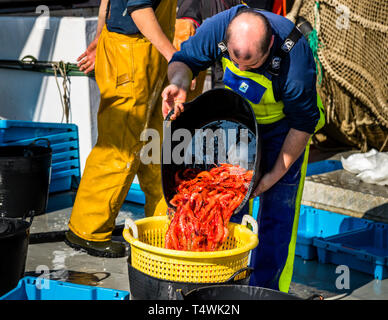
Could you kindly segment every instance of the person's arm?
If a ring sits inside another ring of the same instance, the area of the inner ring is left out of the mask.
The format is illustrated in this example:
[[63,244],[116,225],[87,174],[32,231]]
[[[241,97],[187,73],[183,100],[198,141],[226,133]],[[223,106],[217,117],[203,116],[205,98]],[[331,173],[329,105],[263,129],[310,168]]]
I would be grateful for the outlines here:
[[257,196],[271,188],[274,184],[278,182],[290,168],[295,161],[299,158],[305,149],[311,135],[311,134],[306,132],[291,128],[287,135],[277,159],[273,167],[269,172],[264,174],[255,190],[251,196],[252,198]]
[[156,17],[154,11],[151,7],[147,7],[136,10],[131,13],[131,17],[139,30],[156,48],[165,58],[168,61],[170,61],[172,56],[176,50],[171,42],[164,33],[160,26]]
[[236,9],[222,12],[208,19],[197,29],[195,34],[186,41],[182,43],[180,50],[175,53],[169,65],[168,74],[170,85],[165,88],[162,93],[163,102],[162,109],[163,116],[166,117],[171,110],[175,111],[170,120],[173,120],[183,112],[183,107],[182,103],[186,102],[186,97],[193,77],[196,77],[200,71],[205,70],[214,63],[219,56],[221,52],[217,44],[224,39],[225,33],[230,20],[234,17]]
[[86,74],[94,70],[96,51],[98,40],[103,28],[105,21],[106,14],[107,10],[108,0],[101,0],[98,17],[97,27],[96,34],[94,39],[88,46],[85,52],[80,56],[77,59],[78,64],[77,65],[80,71],[82,71]]
[[193,74],[190,68],[186,64],[182,62],[177,61],[169,64],[168,71],[168,77],[170,84],[163,90],[162,95],[163,102],[162,105],[162,112],[164,119],[172,109],[174,113],[170,119],[175,120],[184,110],[183,103],[186,101],[188,89],[189,90]]
[[287,135],[277,159],[273,167],[269,172],[264,174],[252,195],[254,197],[268,190],[277,182],[281,179],[303,152],[311,136],[315,131],[320,115],[319,108],[317,107],[316,78],[316,69],[315,62],[307,41],[301,38],[289,54],[289,59],[285,60],[288,65],[283,70],[288,73],[283,74],[284,81],[273,81],[274,88],[281,92],[282,100],[284,104],[283,112],[291,129]]

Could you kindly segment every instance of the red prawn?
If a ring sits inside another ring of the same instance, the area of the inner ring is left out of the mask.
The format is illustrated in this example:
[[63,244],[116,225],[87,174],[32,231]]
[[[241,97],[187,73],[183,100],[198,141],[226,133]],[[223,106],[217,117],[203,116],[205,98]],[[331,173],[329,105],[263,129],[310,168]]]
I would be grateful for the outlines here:
[[253,176],[253,171],[245,169],[241,167],[228,164],[221,164],[207,171],[200,172],[196,169],[186,169],[181,175],[177,174],[175,176],[176,188],[177,192],[170,202],[176,209],[173,215],[165,237],[165,247],[169,249],[193,251],[211,251],[218,250],[227,239],[229,232],[228,227],[229,221],[236,208],[240,205],[245,196]]

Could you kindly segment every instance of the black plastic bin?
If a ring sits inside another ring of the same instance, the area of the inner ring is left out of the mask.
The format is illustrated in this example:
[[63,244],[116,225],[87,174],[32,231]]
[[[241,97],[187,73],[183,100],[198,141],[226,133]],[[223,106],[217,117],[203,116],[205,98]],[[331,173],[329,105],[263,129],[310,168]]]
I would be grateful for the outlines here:
[[[131,258],[129,255],[128,262],[128,268],[129,284],[131,296],[131,300],[178,300],[177,291],[186,293],[194,289],[216,285],[225,284],[236,284],[243,285],[249,283],[250,275],[253,269],[249,268],[249,267],[239,270],[226,281],[222,283],[194,283],[171,281],[156,278],[148,275],[138,270],[131,265]],[[244,276],[244,279],[239,279],[239,277]],[[245,272],[245,275],[242,273]]]
[[[247,193],[239,207],[235,210],[234,214],[240,211],[248,201],[251,193],[256,187],[261,175],[260,169],[261,151],[261,138],[255,115],[249,103],[240,95],[230,90],[220,88],[207,91],[192,101],[184,104],[184,111],[176,120],[168,121],[173,112],[166,117],[162,149],[162,182],[164,197],[171,208],[170,201],[176,193],[176,177],[186,169],[210,170],[214,166],[219,164],[221,150],[227,163],[231,163],[229,156],[231,149],[229,144],[231,133],[235,132],[237,144],[243,141],[243,137],[247,137],[247,145],[248,155],[246,169],[255,171]],[[186,143],[192,145],[192,154],[186,153],[184,158],[180,152],[180,156],[185,159],[178,163],[174,159],[180,149],[184,149],[184,139],[177,139],[183,131],[190,132],[191,140],[186,139]],[[208,147],[207,137],[196,140],[196,136],[201,129],[203,133],[207,131],[214,133],[214,148]],[[219,138],[217,132],[225,134],[226,139]]]
[[30,229],[33,218],[33,213],[31,213],[29,222],[24,218],[14,218],[0,217],[0,297],[17,286],[18,282],[24,275],[26,259],[28,250]]
[[194,289],[186,293],[182,292],[181,291],[177,293],[177,299],[180,300],[302,300],[301,298],[290,294],[266,288],[244,285],[220,285],[216,286],[211,286]]
[[32,144],[24,146],[0,146],[0,215],[16,218],[21,217],[27,212],[33,211],[38,215],[46,212],[48,197],[51,169],[52,151],[47,140],[47,146],[38,146],[35,142],[42,139],[37,139]]

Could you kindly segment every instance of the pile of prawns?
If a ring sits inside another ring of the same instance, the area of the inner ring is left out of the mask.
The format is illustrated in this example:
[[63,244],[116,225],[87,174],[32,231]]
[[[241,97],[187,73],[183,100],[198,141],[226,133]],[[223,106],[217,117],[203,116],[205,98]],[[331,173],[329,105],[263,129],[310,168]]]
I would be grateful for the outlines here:
[[248,190],[253,174],[253,170],[247,170],[237,165],[223,163],[207,171],[200,172],[196,169],[185,169],[181,175],[177,172],[175,178],[177,185],[177,192],[169,202],[177,209],[172,212],[172,217],[165,238],[165,248],[177,250],[196,251],[214,251],[219,249],[227,238],[229,233],[228,227],[229,221],[235,209],[241,204]]

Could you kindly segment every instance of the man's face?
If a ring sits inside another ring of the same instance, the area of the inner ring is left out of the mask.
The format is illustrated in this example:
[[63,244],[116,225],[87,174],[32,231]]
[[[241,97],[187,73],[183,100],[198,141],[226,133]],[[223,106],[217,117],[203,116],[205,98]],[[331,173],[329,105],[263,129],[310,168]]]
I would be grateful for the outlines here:
[[229,55],[233,63],[242,71],[247,71],[251,69],[256,69],[263,65],[270,53],[271,48],[273,43],[273,36],[270,45],[268,49],[264,54],[259,51],[256,47],[248,44],[245,54],[236,56],[235,54],[236,52],[235,48],[232,46],[228,48]]

